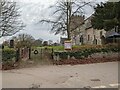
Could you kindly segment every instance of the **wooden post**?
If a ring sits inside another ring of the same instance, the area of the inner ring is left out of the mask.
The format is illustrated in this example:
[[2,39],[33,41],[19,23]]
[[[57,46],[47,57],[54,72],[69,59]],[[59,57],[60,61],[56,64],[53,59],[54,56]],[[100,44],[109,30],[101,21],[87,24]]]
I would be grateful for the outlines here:
[[17,48],[16,53],[16,61],[17,63],[20,59],[20,50],[21,49]]
[[54,53],[54,49],[52,47],[52,58],[53,60]]
[[29,59],[31,59],[31,48],[29,48]]
[[42,59],[42,47],[41,49],[41,61]]

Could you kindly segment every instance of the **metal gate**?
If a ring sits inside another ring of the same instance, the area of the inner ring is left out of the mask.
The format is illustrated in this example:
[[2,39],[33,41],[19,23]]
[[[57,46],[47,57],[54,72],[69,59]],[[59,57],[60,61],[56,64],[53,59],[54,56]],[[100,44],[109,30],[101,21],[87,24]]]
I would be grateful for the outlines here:
[[37,49],[32,49],[31,54],[31,59],[34,60],[44,62],[48,63],[46,62],[51,62],[51,61],[53,58],[53,52],[54,52],[53,48],[35,48]]

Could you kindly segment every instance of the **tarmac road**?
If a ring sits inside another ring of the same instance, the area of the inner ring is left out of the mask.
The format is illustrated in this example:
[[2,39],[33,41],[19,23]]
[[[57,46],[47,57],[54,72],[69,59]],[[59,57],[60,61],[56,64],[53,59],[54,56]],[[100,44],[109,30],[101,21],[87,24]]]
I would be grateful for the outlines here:
[[81,88],[85,87],[100,88],[118,88],[119,84],[118,83],[118,62],[108,62],[106,63],[89,64],[81,65],[73,65],[75,66],[67,65],[63,65],[55,66],[57,65],[41,66],[37,66],[32,68],[28,68],[18,69],[14,70],[2,71],[2,88],[30,88],[32,87],[39,88],[37,87],[42,88]]

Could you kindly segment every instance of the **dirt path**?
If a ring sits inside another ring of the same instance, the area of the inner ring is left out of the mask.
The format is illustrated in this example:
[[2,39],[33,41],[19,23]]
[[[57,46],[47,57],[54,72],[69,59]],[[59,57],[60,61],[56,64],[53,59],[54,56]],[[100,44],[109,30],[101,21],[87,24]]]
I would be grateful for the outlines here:
[[[2,74],[2,87],[5,88],[29,88],[33,86],[35,87],[46,88],[82,88],[88,86],[92,87],[101,86],[112,87],[110,84],[114,84],[113,87],[116,87],[117,87],[118,79],[118,62],[110,62],[108,63],[91,64],[83,65],[77,65],[71,66],[71,65],[53,66],[52,65],[46,66],[40,66],[32,68],[27,68],[15,70],[3,71]],[[116,83],[116,86],[115,85]]]

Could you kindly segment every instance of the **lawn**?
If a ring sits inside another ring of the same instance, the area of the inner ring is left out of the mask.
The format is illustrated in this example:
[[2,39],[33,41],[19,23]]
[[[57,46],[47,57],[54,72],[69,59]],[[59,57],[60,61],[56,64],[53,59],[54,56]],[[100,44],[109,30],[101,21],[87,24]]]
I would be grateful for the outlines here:
[[54,51],[63,51],[64,50],[64,46],[44,46],[42,47],[32,47],[35,49],[45,49],[43,48],[52,49],[52,47]]
[[[100,48],[104,46],[98,45],[74,45],[73,47],[72,45],[72,50],[79,50],[83,49],[96,48]],[[64,51],[64,46],[45,46],[41,47],[34,47],[34,49],[42,49],[46,48],[51,49],[53,48],[54,51]]]

